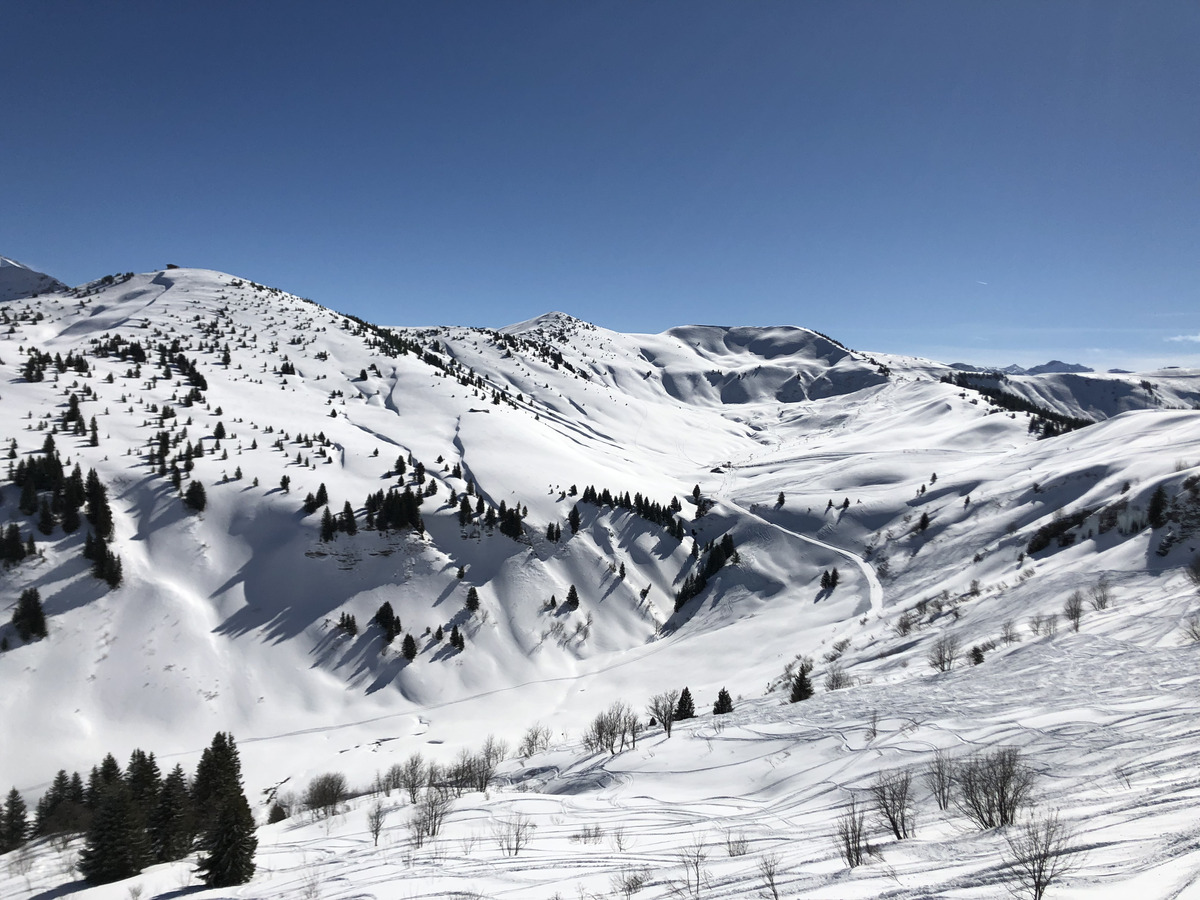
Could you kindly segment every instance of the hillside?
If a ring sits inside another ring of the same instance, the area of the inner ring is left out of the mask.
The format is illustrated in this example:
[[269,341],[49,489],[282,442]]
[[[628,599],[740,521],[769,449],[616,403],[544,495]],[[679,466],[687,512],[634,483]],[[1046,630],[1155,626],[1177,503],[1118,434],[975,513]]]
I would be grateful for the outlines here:
[[[21,740],[0,743],[0,774],[33,804],[59,769],[87,771],[107,751],[124,761],[136,747],[190,767],[218,729],[237,735],[246,786],[261,822],[276,789],[299,790],[320,771],[344,770],[358,789],[414,751],[447,762],[491,733],[515,746],[534,721],[549,727],[550,749],[500,766],[502,790],[465,796],[454,808],[450,841],[400,857],[406,813],[393,795],[386,853],[362,833],[366,800],[332,823],[283,822],[260,831],[260,874],[239,897],[305,896],[315,870],[327,896],[443,896],[455,890],[521,898],[611,891],[610,879],[631,867],[678,868],[679,834],[708,834],[713,896],[747,896],[758,889],[750,859],[715,859],[719,834],[736,829],[786,864],[789,896],[994,896],[1003,838],[968,831],[947,812],[923,813],[920,837],[847,876],[829,838],[845,798],[903,759],[920,764],[935,750],[1020,746],[1039,767],[1042,802],[1061,808],[1093,848],[1063,895],[1183,897],[1196,890],[1200,840],[1196,817],[1198,645],[1186,636],[1197,597],[1184,573],[1200,541],[1200,373],[967,375],[934,361],[854,350],[806,328],[679,327],[657,335],[618,334],[556,312],[503,329],[379,327],[240,277],[195,268],[126,275],[0,304],[0,447],[12,448],[0,513],[37,552],[0,572],[3,620],[0,717]],[[15,471],[54,456],[106,486],[122,583],[111,590],[82,555],[90,525],[65,533],[59,497],[47,487],[29,510]],[[670,738],[648,727],[636,749],[611,757],[585,753],[579,738],[599,711],[622,699],[642,714],[651,694],[688,685],[702,714]],[[72,880],[48,843],[27,874],[0,873],[0,896],[37,896]],[[498,856],[488,829],[520,811],[537,822],[537,859]],[[49,636],[25,643],[7,621],[19,594],[39,590]],[[789,705],[784,670],[803,655],[814,659],[814,700]],[[611,835],[624,822],[635,848],[570,844],[585,824]],[[1073,629],[1061,614],[1073,590],[1106,597]],[[945,635],[957,641],[959,666],[936,674],[925,659]],[[180,889],[178,863],[144,875],[154,893]],[[389,645],[373,617],[386,601],[401,631]],[[180,495],[194,481],[205,486],[204,511],[189,510]],[[737,700],[727,719],[708,714],[721,687]],[[646,896],[666,896],[676,875],[661,875]],[[335,527],[348,503],[356,534]],[[1159,523],[1151,501],[1160,487],[1167,502]],[[487,851],[466,849],[469,834],[482,834]],[[110,886],[80,896],[124,897]],[[324,486],[328,504],[303,505]]]

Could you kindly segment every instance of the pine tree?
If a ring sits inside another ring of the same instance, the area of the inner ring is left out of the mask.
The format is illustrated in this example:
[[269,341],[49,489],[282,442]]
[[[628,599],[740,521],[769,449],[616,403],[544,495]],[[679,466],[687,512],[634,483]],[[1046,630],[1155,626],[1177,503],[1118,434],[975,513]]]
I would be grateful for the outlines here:
[[90,884],[103,884],[125,879],[137,874],[149,862],[149,850],[145,832],[135,811],[130,789],[122,780],[103,786],[80,860],[80,872]]
[[1167,523],[1167,516],[1168,500],[1165,488],[1160,484],[1155,490],[1150,498],[1147,515],[1148,522],[1153,529],[1163,528]]
[[345,501],[342,513],[338,522],[338,529],[351,536],[357,534],[357,525],[355,515],[352,507],[349,501]]
[[674,719],[678,721],[695,717],[695,712],[694,703],[689,688],[685,686],[681,692],[679,698],[675,713]]
[[163,782],[156,805],[150,816],[148,826],[151,849],[154,859],[161,863],[182,859],[190,852],[194,836],[194,821],[191,798],[183,769],[177,764]]
[[467,611],[473,614],[479,610],[480,606],[480,602],[477,590],[473,585],[468,590],[466,600],[466,607]]
[[204,854],[199,861],[198,872],[205,883],[211,887],[227,887],[248,882],[253,876],[255,870],[254,857],[257,847],[253,814],[239,784],[238,789],[220,809],[215,825],[206,834],[203,843]]
[[197,831],[203,835],[214,827],[220,810],[233,795],[241,792],[241,776],[240,761],[232,735],[219,731],[214,737],[210,746],[203,751],[193,780],[192,795]]
[[23,845],[28,832],[27,809],[26,805],[18,790],[14,786],[7,796],[0,819],[0,853],[6,853]]
[[806,666],[802,665],[793,680],[790,695],[790,702],[794,703],[812,698],[814,690],[808,674],[808,670]]
[[576,534],[579,530],[581,522],[578,505],[572,506],[572,508],[568,516],[568,523],[572,534]]
[[923,512],[919,521],[918,528],[919,531],[924,532],[928,528],[930,521],[928,512]]
[[452,626],[450,641],[451,646],[460,651],[464,649],[465,642],[456,624]]
[[193,479],[189,484],[184,495],[184,503],[190,509],[196,512],[201,512],[206,508],[207,500],[205,488],[199,480]]
[[731,697],[727,690],[723,687],[719,692],[717,700],[713,708],[714,715],[726,714],[732,712],[734,707]]
[[580,602],[577,590],[573,583],[569,588],[565,602],[566,607],[570,610],[573,611],[578,609]]
[[415,639],[411,633],[407,633],[402,643],[402,654],[406,660],[411,661],[416,657],[418,650]]
[[320,526],[320,541],[327,542],[333,540],[336,536],[337,526],[335,520],[327,505],[324,509]]
[[21,593],[12,615],[12,625],[23,642],[29,642],[33,637],[43,638],[47,636],[47,631],[44,613],[40,599],[40,594],[37,588],[28,588]]

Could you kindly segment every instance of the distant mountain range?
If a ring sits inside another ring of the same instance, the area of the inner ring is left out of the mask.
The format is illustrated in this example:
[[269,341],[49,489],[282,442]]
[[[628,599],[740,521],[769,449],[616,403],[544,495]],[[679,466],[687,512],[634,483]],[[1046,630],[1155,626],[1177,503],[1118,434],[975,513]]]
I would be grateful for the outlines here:
[[950,364],[951,368],[966,371],[990,371],[1001,372],[1007,375],[1030,375],[1074,373],[1091,373],[1096,371],[1090,367],[1079,364],[1069,363],[1058,360],[1052,360],[1047,363],[1027,368],[1015,364],[1002,368],[998,367],[980,366],[967,363],[958,362]]

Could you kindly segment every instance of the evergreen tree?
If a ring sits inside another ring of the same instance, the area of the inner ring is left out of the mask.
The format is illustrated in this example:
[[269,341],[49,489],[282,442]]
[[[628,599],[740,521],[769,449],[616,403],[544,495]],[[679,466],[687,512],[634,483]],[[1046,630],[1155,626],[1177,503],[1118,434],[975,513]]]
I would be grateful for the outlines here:
[[407,633],[402,643],[402,653],[406,660],[411,661],[416,657],[418,650],[415,639],[411,633]]
[[565,602],[566,607],[570,610],[573,611],[578,609],[580,601],[575,585],[573,583],[569,588]]
[[694,703],[689,688],[685,686],[680,694],[675,713],[674,719],[678,721],[695,717],[695,712]]
[[451,646],[460,651],[464,649],[465,642],[456,624],[452,626],[450,641]]
[[580,521],[580,515],[577,503],[571,510],[568,516],[568,523],[572,534],[576,534],[579,530],[581,522]]
[[218,731],[210,744],[203,752],[196,771],[192,787],[192,800],[197,830],[201,835],[213,830],[220,811],[233,795],[241,793],[241,776],[240,761],[232,735]]
[[928,512],[923,512],[919,521],[918,528],[919,531],[924,532],[928,528],[930,521]]
[[480,602],[477,590],[473,585],[468,590],[466,600],[466,609],[472,614],[478,611],[480,607]]
[[23,642],[28,642],[35,637],[42,638],[47,636],[47,631],[44,613],[41,603],[39,590],[35,588],[28,588],[21,593],[12,615],[12,625]]
[[840,578],[838,570],[835,566],[830,572],[830,590],[834,589],[839,585]]
[[338,522],[338,529],[351,536],[357,534],[357,525],[355,516],[350,501],[346,500],[341,515]]
[[125,879],[137,874],[149,861],[149,851],[145,831],[135,810],[130,788],[120,779],[103,787],[80,860],[80,872],[90,884],[103,884]]
[[808,668],[802,665],[793,680],[790,695],[790,702],[794,703],[812,698],[814,690],[808,674]]
[[830,574],[828,570],[824,570],[820,580],[820,585],[821,589],[826,591],[830,589]]
[[1165,488],[1160,484],[1155,490],[1150,498],[1147,516],[1151,528],[1156,529],[1164,527],[1167,523],[1168,498]]
[[713,709],[714,715],[726,714],[733,711],[733,704],[732,699],[727,690],[723,687],[719,692],[718,697]]
[[149,818],[149,835],[152,855],[159,862],[167,862],[182,859],[190,852],[194,836],[192,802],[183,770],[180,765],[176,765],[163,782],[156,805]]
[[55,521],[49,500],[44,497],[40,500],[38,507],[38,518],[37,527],[40,532],[45,535],[49,535],[54,531]]
[[401,621],[395,614],[390,602],[385,601],[378,609],[372,620],[380,627],[383,634],[384,643],[389,645],[401,631]]
[[201,512],[206,508],[207,500],[205,488],[200,481],[194,479],[189,484],[184,495],[184,502],[187,507],[197,512]]
[[89,469],[84,488],[87,506],[87,518],[92,525],[97,536],[102,540],[106,541],[111,538],[113,529],[112,513],[108,502],[106,489],[100,481],[95,469]]
[[23,845],[28,831],[27,810],[26,804],[17,789],[13,787],[7,796],[0,819],[0,853],[8,852]]
[[336,536],[337,526],[335,520],[327,505],[324,509],[320,526],[320,541],[326,542],[333,540]]
[[204,854],[199,861],[198,870],[202,880],[211,887],[227,887],[248,882],[255,872],[254,857],[257,847],[253,814],[239,784],[237,791],[220,809],[215,825],[206,834],[203,843]]

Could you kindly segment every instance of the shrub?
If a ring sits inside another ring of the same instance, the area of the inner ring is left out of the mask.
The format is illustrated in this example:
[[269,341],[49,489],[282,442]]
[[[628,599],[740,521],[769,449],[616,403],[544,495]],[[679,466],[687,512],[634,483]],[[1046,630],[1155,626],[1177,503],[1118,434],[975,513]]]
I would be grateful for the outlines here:
[[1023,759],[1019,750],[1007,748],[988,753],[972,756],[958,765],[955,771],[955,802],[959,809],[983,829],[1012,825],[1016,820],[1017,813],[1028,803],[1036,775]]
[[303,797],[304,807],[315,815],[326,818],[337,813],[340,806],[347,796],[348,790],[346,778],[342,773],[326,773],[316,777],[309,785]]

